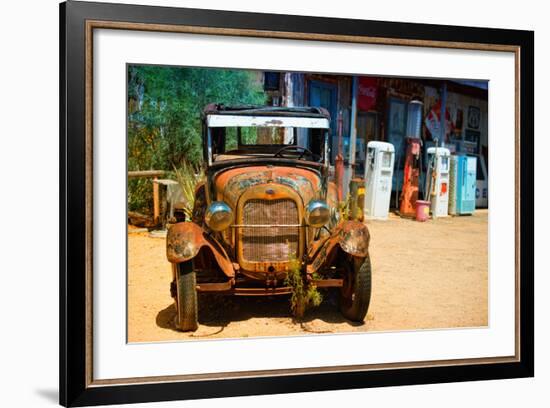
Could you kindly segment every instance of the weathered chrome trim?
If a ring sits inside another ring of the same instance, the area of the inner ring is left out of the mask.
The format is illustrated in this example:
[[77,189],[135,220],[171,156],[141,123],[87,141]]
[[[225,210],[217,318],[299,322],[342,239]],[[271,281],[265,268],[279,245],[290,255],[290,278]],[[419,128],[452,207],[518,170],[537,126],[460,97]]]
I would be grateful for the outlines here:
[[[207,208],[205,215],[205,221],[209,228],[215,231],[222,231],[228,228],[234,220],[234,215],[233,211],[229,205],[222,201],[217,201],[210,204]],[[224,217],[223,219],[217,219],[220,215]]]
[[[314,199],[309,202],[305,207],[304,216],[305,222],[310,226],[316,228],[320,228],[327,224],[330,220],[331,214],[330,208],[326,202],[322,200]],[[319,211],[324,212],[323,217],[315,222],[312,221],[311,218],[314,211]]]

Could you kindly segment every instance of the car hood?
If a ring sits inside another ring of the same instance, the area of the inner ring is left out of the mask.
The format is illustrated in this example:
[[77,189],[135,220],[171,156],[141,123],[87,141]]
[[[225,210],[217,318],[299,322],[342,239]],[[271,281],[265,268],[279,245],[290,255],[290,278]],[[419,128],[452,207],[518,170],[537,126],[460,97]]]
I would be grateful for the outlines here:
[[256,185],[273,183],[288,186],[297,192],[302,199],[304,205],[308,203],[311,199],[319,197],[321,190],[321,180],[319,175],[315,172],[308,169],[286,166],[248,166],[229,169],[216,176],[215,185],[217,200],[223,200],[235,209],[241,195],[249,188]]

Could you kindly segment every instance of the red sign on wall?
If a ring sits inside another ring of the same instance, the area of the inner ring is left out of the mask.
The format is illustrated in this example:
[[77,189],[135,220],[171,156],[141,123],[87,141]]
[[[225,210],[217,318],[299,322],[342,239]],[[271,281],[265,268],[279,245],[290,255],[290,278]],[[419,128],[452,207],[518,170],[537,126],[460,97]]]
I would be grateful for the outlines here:
[[[427,129],[428,130],[432,140],[436,138],[440,139],[441,135],[441,103],[442,102],[438,101],[432,105],[429,112],[426,117],[424,122]],[[446,109],[445,120],[445,140],[440,140],[440,142],[448,142],[449,137],[450,133],[454,127],[452,122],[450,113],[448,109]]]
[[368,111],[374,108],[376,104],[377,94],[378,90],[377,83],[377,78],[365,77],[359,77],[358,86],[358,109],[364,111]]

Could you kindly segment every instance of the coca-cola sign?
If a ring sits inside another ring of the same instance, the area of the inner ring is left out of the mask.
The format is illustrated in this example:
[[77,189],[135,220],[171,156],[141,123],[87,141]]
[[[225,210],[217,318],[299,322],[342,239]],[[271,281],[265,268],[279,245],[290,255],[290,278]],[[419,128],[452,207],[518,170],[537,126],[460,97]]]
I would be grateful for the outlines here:
[[358,109],[364,111],[368,111],[373,109],[376,104],[378,90],[377,83],[377,78],[365,77],[360,77],[358,83]]

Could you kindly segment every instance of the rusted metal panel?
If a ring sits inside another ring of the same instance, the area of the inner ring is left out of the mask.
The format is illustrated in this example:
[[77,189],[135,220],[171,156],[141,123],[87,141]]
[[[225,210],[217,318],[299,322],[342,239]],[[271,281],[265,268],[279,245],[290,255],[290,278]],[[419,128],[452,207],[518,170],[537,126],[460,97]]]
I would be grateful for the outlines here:
[[274,185],[279,184],[290,187],[298,193],[305,204],[314,198],[318,198],[321,192],[321,179],[317,173],[309,170],[295,167],[269,166],[250,166],[231,169],[221,173],[215,180],[215,185],[217,193],[217,199],[224,201],[229,204],[232,208],[236,208],[236,204],[240,197],[247,189],[256,185],[263,184],[273,183]]
[[200,250],[206,247],[210,250],[223,273],[228,277],[233,278],[235,273],[232,263],[222,246],[211,237],[206,235],[204,230],[199,226],[192,222],[183,222],[171,226],[168,231],[166,252],[169,262],[174,263],[179,263],[191,260],[196,257]]
[[[273,190],[279,190],[283,188],[288,188],[293,191],[277,198],[282,198],[296,194],[297,207],[301,208],[311,200],[320,197],[323,192],[320,172],[308,169],[286,166],[271,166],[261,165],[230,168],[217,174],[214,178],[214,189],[216,193],[212,199],[226,202],[237,213],[237,202],[248,189],[261,185],[266,187],[264,191]],[[234,249],[236,245],[236,239],[237,227],[223,232],[223,242]],[[229,252],[236,257],[236,253],[226,247]],[[298,218],[297,223],[302,225],[302,218]]]
[[370,234],[366,225],[358,221],[347,221],[342,224],[338,232],[338,243],[344,251],[354,256],[361,257],[366,257],[368,254],[368,248],[370,240]]
[[[272,287],[235,287],[233,280],[229,280],[221,283],[201,283],[196,286],[197,291],[203,293],[211,293],[216,292],[225,294],[249,296],[287,295],[292,293],[292,288],[286,286]],[[343,287],[343,279],[317,279],[308,282],[318,288]]]
[[338,236],[335,234],[333,234],[324,241],[315,246],[311,246],[308,257],[312,262],[308,265],[307,269],[307,273],[310,274],[317,272],[328,264],[330,264],[330,262],[334,256],[338,247]]
[[262,296],[283,295],[287,295],[291,293],[292,289],[286,286],[280,287],[237,287],[233,286],[232,282],[229,281],[224,283],[210,283],[197,285],[197,291],[204,293],[212,293],[216,292],[225,295],[248,296]]
[[343,279],[318,279],[316,280],[311,280],[310,283],[316,287],[320,288],[337,287],[342,287],[343,285]]
[[230,293],[234,295],[251,296],[262,296],[283,295],[287,295],[293,292],[290,287],[277,287],[255,288],[245,288],[247,287],[239,288],[238,287],[232,289]]
[[312,246],[307,257],[312,261],[307,270],[308,274],[315,273],[327,265],[330,265],[339,247],[345,252],[356,257],[362,258],[368,256],[368,248],[370,240],[370,235],[366,225],[358,221],[344,221],[334,231],[330,237],[316,245]]
[[232,289],[232,282],[230,279],[230,281],[219,283],[202,283],[196,286],[197,291],[202,292],[219,292],[228,291]]

